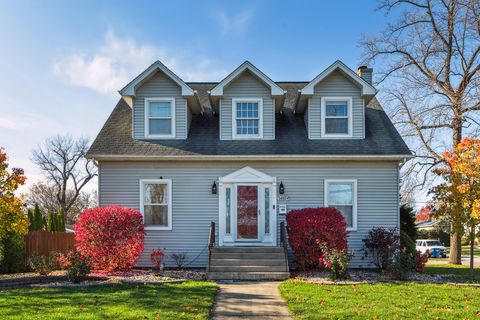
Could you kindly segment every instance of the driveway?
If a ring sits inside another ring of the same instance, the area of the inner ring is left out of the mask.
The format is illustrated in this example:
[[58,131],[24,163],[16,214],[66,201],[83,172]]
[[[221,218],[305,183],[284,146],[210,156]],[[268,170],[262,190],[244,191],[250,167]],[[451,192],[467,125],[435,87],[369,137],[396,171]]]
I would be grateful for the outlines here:
[[277,286],[282,282],[234,282],[232,283],[220,283],[220,290],[215,305],[213,315],[213,319],[219,320],[236,319],[292,319],[287,309],[286,304],[281,297]]

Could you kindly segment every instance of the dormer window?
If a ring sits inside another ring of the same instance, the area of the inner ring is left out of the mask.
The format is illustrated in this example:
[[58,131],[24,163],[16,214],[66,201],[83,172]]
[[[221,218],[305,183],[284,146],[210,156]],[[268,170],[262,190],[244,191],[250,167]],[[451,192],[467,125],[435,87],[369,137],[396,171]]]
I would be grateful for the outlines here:
[[145,138],[175,138],[175,98],[145,98]]
[[321,108],[322,122],[321,124],[323,137],[352,137],[352,97],[323,97],[321,100]]
[[232,116],[232,128],[233,130],[232,135],[234,139],[261,139],[263,135],[262,120],[263,100],[258,98],[251,98],[247,99],[232,99],[232,105],[233,109]]

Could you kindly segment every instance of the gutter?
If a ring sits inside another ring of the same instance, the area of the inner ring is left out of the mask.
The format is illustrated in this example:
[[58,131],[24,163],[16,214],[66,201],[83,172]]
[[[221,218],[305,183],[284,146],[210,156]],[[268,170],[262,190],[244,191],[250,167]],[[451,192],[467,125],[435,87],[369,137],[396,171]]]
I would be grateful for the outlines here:
[[113,155],[89,154],[85,157],[97,161],[242,161],[246,160],[265,161],[369,161],[373,160],[394,161],[405,161],[406,159],[413,158],[413,155],[409,154],[390,155],[167,155],[163,156],[153,155]]

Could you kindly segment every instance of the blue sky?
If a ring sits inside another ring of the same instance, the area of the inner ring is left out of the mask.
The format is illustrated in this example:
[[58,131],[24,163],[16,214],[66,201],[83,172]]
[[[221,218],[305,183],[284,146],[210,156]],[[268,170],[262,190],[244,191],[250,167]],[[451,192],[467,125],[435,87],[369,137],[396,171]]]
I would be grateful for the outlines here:
[[60,133],[69,133],[75,136],[85,135],[93,140],[120,97],[116,91],[158,58],[186,81],[218,81],[246,59],[251,61],[274,80],[310,80],[335,60],[340,59],[354,69],[360,64],[361,52],[358,42],[362,34],[375,34],[383,28],[387,20],[383,13],[375,11],[376,1],[143,1],[126,2],[114,1],[42,1],[2,0],[0,7],[0,145],[6,148],[12,166],[24,168],[30,183],[40,180],[40,173],[30,161],[31,151],[47,137]]

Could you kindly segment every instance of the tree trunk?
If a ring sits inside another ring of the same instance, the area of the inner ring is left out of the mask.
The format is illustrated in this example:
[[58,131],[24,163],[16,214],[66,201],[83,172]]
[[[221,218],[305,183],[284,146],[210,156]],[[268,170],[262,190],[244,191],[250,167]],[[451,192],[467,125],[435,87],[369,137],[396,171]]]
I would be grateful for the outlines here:
[[472,224],[470,232],[470,279],[473,283],[475,277],[474,276],[474,253],[475,235],[475,226],[476,225]]
[[[463,233],[459,232],[459,228],[463,228],[463,225],[458,226],[454,225],[459,222],[453,222],[453,226],[451,230],[450,237],[450,250],[449,263],[454,264],[461,265],[461,239]],[[457,114],[452,123],[453,133],[452,140],[453,143],[452,150],[461,142],[462,138],[462,114]],[[458,107],[457,110],[461,110]]]
[[461,237],[458,231],[452,231],[450,235],[450,251],[449,262],[450,264],[454,264],[461,265]]

